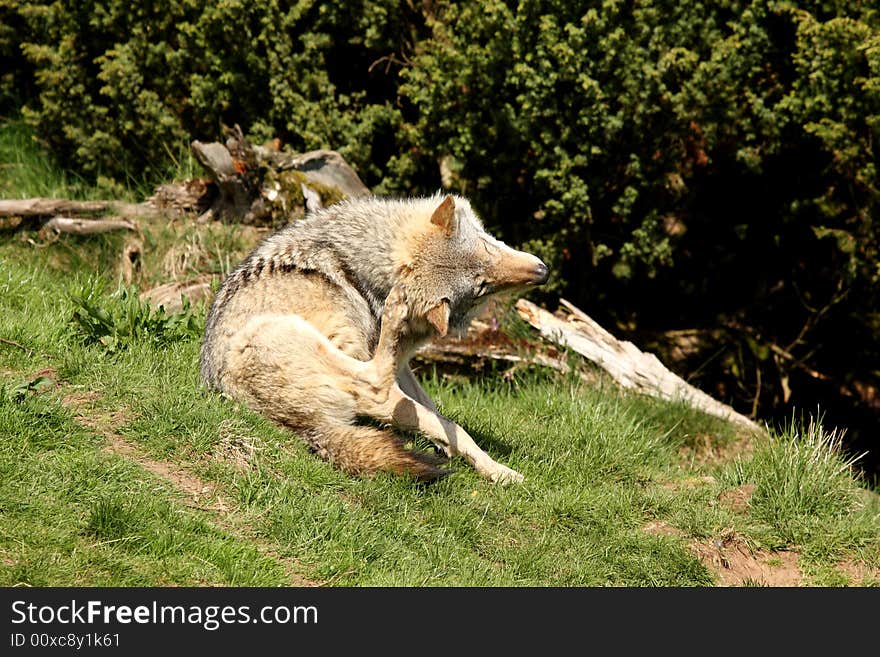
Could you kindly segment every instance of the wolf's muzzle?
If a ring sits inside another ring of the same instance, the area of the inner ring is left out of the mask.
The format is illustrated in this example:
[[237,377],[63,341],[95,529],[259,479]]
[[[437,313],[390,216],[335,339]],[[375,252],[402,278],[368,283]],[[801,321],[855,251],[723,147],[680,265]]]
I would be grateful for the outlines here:
[[549,277],[549,269],[545,263],[539,261],[534,270],[534,285],[541,285],[546,283]]

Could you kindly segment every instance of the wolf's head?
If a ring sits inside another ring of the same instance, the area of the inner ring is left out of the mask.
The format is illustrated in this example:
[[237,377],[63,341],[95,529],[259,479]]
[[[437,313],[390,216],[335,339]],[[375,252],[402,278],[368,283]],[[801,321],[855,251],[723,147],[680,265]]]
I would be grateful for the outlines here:
[[494,295],[519,292],[547,281],[549,273],[547,266],[534,255],[513,249],[487,233],[465,198],[450,195],[438,200],[430,216],[430,222],[412,233],[408,240],[408,258],[399,275],[405,277],[415,317],[424,317],[439,335],[465,327],[475,311]]

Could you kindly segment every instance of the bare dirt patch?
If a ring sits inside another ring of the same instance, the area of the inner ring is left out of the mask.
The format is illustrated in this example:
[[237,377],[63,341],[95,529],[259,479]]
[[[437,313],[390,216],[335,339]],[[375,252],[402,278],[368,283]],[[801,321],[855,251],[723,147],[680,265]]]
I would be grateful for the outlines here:
[[676,537],[685,540],[689,549],[715,576],[719,586],[756,586],[789,587],[800,586],[804,580],[798,564],[798,554],[791,551],[778,551],[754,550],[739,536],[731,531],[715,539],[689,539],[683,531],[661,520],[648,522],[642,529],[646,532],[655,535]]
[[225,531],[245,536],[265,555],[274,559],[283,566],[291,585],[300,586],[320,586],[320,583],[306,578],[300,574],[302,568],[296,560],[279,553],[275,547],[253,534],[253,529],[243,519],[241,510],[235,505],[222,497],[215,486],[186,470],[168,462],[155,460],[146,456],[134,445],[119,434],[104,434],[108,441],[105,450],[118,456],[131,459],[150,472],[168,482],[188,496],[192,506],[214,514],[215,524]]
[[858,561],[846,560],[836,564],[837,569],[843,572],[849,579],[852,584],[856,585],[865,586],[870,585],[875,586],[880,585],[880,568],[876,567],[872,567],[865,563]]
[[711,466],[729,462],[738,457],[749,454],[754,448],[754,435],[738,433],[736,437],[728,441],[719,444],[712,434],[701,434],[696,436],[692,444],[679,448],[678,454],[681,459],[692,466]]
[[169,482],[177,489],[183,492],[189,497],[191,505],[201,509],[217,512],[228,512],[233,508],[216,491],[215,487],[189,472],[168,462],[160,461],[147,457],[134,445],[118,434],[105,434],[108,443],[103,448],[105,452],[126,458],[135,462],[146,470]]
[[720,586],[754,586],[793,587],[802,585],[803,577],[798,564],[798,554],[790,551],[780,551],[752,550],[742,538],[731,534],[712,540],[693,540],[688,547],[716,576]]
[[170,483],[178,490],[186,494],[190,506],[214,512],[225,512],[230,510],[231,506],[217,494],[214,486],[175,464],[153,459],[144,454],[139,448],[115,430],[130,421],[131,413],[126,409],[119,409],[111,411],[96,411],[90,404],[100,398],[100,394],[93,391],[84,391],[66,395],[63,399],[63,403],[76,409],[76,418],[78,423],[101,434],[107,442],[102,449],[105,453],[113,454],[133,461],[146,470]]
[[[99,399],[101,395],[94,391],[83,391],[66,394],[62,399],[63,406],[71,407],[76,410]],[[95,428],[94,424],[89,424],[89,417],[78,413],[76,418],[80,423],[90,428]]]
[[717,482],[714,477],[706,475],[707,476],[695,476],[663,482],[659,485],[665,489],[672,491],[677,491],[683,489],[697,489],[709,485],[713,485]]
[[723,491],[719,496],[719,502],[734,512],[740,514],[746,514],[749,510],[752,496],[755,490],[755,486],[751,484],[746,484],[741,486]]
[[643,527],[644,531],[650,534],[657,535],[683,537],[684,533],[679,529],[665,522],[665,521],[658,520],[650,522]]
[[220,439],[212,452],[212,458],[229,463],[239,471],[246,471],[254,468],[255,459],[259,448],[251,437],[245,431],[241,431],[232,420],[226,420],[219,426],[219,433]]
[[41,377],[52,380],[53,381],[57,381],[58,377],[58,373],[56,368],[51,367],[47,367],[40,370],[34,373],[30,378],[35,379]]

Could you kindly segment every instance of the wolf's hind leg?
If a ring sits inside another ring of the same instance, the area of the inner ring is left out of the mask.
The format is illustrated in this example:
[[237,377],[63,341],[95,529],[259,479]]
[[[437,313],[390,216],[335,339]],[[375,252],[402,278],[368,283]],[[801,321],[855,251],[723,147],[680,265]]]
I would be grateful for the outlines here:
[[386,406],[396,370],[396,365],[357,360],[338,349],[309,322],[296,315],[264,315],[253,319],[231,340],[227,391],[275,421],[295,431],[320,456],[346,472],[356,475],[366,475],[382,471],[411,475],[418,480],[431,481],[449,473],[440,467],[444,461],[430,454],[406,449],[402,440],[386,429],[354,425],[358,414],[378,416],[373,412]]
[[524,480],[522,475],[508,467],[495,461],[478,446],[473,439],[462,427],[425,407],[404,393],[396,384],[392,389],[384,409],[383,418],[391,421],[400,428],[422,432],[451,456],[461,455],[474,467],[476,471],[494,483],[517,483]]
[[380,333],[374,355],[369,361],[351,363],[351,367],[358,379],[367,384],[371,393],[365,400],[367,405],[359,404],[361,413],[374,416],[376,406],[380,406],[386,401],[397,378],[401,356],[400,351],[400,343],[405,331],[409,311],[404,290],[399,285],[392,288],[386,300],[380,327]]

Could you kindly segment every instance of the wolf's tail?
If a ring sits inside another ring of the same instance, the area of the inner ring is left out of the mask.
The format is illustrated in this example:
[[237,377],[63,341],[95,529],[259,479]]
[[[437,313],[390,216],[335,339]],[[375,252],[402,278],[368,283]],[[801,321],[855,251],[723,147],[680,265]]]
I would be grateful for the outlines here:
[[329,461],[336,467],[352,475],[366,475],[382,472],[408,475],[420,481],[434,481],[452,472],[438,467],[447,461],[430,453],[405,449],[403,442],[390,431],[364,426],[339,424],[323,426],[299,432],[318,455]]

